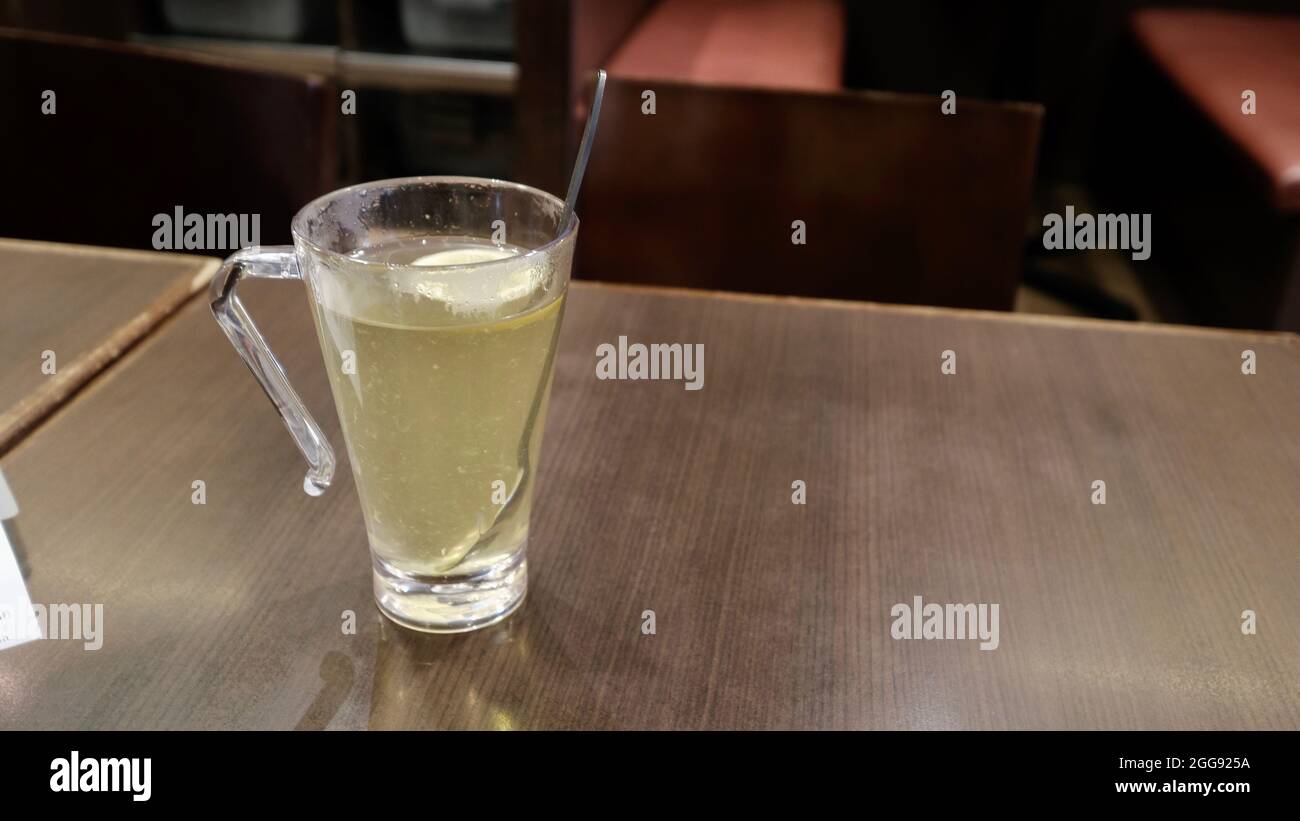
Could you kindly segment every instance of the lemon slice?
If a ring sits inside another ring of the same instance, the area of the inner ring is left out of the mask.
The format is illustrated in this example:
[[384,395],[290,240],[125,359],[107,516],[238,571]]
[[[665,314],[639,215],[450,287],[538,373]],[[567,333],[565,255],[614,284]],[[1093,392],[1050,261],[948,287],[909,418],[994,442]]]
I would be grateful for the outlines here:
[[467,248],[455,248],[443,250],[418,257],[411,264],[417,266],[442,266],[465,265],[502,259],[513,255],[511,251],[499,248],[471,247]]
[[[489,310],[528,297],[539,284],[531,266],[487,275],[472,283],[451,283],[444,281],[426,281],[417,285],[416,290],[424,297],[447,302],[454,313],[475,313]],[[517,251],[501,248],[468,247],[447,249],[420,256],[411,262],[411,266],[426,267],[460,266],[500,260],[517,255]]]

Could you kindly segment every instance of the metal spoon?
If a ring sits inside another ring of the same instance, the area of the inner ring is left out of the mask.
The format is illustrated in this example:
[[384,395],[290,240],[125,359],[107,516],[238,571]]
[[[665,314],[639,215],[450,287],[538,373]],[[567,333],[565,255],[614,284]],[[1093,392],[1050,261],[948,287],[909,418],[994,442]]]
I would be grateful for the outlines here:
[[598,68],[596,75],[596,84],[590,109],[579,150],[572,173],[565,202],[565,207],[557,231],[557,235],[563,233],[571,220],[582,181],[590,156],[601,108],[606,80],[606,71]]

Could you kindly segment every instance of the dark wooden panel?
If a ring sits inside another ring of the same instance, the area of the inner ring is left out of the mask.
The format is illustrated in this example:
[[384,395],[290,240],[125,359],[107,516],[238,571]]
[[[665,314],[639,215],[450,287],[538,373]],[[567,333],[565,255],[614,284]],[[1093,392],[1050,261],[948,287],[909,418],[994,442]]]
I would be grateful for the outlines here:
[[[0,303],[0,454],[6,451],[25,433],[205,285],[220,263],[212,258],[0,239],[0,285],[5,297]],[[42,369],[44,351],[53,351],[55,372],[47,375]]]
[[[302,463],[275,415],[202,306],[192,304],[37,434],[2,460],[18,500],[36,602],[104,602],[107,639],[97,652],[68,641],[33,642],[0,655],[0,727],[447,727],[1298,728],[1300,480],[1300,343],[1293,337],[1014,318],[976,313],[631,289],[576,283],[565,322],[530,541],[531,593],[521,612],[496,628],[451,638],[411,634],[383,622],[372,605],[363,525],[348,477],[318,500],[301,494]],[[246,298],[306,400],[338,437],[302,289],[290,283],[254,282]],[[686,392],[679,383],[597,381],[594,348],[622,334],[634,340],[704,343],[706,386]],[[927,601],[999,603],[1000,648],[983,653],[970,641],[893,641],[890,608],[919,594]],[[1240,374],[1242,348],[1258,352],[1259,375]],[[1238,616],[1255,609],[1260,633],[1243,637]],[[1107,505],[1089,503],[1092,480],[1108,481]],[[942,350],[958,352],[958,374],[940,375]],[[808,505],[790,504],[792,480],[807,481]],[[207,481],[207,506],[190,504],[193,480]],[[358,635],[340,632],[342,610],[358,613]],[[657,635],[641,635],[641,613],[656,612]]]
[[[289,241],[289,222],[300,205],[336,187],[335,133],[340,99],[332,84],[319,76],[257,70],[239,62],[165,49],[35,32],[0,29],[0,169],[10,190],[22,194],[0,200],[0,235],[151,249],[155,214],[172,214],[176,206],[197,214],[260,214],[261,244]],[[55,91],[56,114],[42,114],[43,91]]]
[[[1040,106],[958,99],[956,115],[942,115],[938,97],[871,92],[803,93],[713,87],[610,77],[596,144],[578,210],[585,224],[577,265],[582,275],[599,279],[753,292],[999,309],[1010,309],[1019,275],[1041,112]],[[806,223],[806,245],[792,244],[792,222]],[[642,114],[642,93],[655,90],[656,114]]]

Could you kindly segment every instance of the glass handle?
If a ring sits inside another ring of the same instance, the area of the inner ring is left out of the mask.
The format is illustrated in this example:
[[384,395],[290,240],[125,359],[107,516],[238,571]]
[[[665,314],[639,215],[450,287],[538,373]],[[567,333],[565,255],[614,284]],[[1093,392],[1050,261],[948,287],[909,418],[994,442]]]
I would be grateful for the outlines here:
[[236,285],[246,276],[276,279],[302,279],[292,246],[272,246],[243,249],[228,258],[209,286],[210,306],[215,319],[254,375],[278,411],[286,427],[309,464],[302,488],[311,496],[318,496],[330,485],[335,468],[335,456],[327,439],[290,384],[281,365],[267,345],[236,293]]

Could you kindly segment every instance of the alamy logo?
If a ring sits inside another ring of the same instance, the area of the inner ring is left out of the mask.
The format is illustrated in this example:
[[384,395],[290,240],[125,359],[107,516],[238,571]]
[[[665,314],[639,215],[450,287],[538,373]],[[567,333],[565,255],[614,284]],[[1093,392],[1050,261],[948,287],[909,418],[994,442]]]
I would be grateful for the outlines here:
[[640,380],[644,379],[685,381],[685,390],[698,390],[703,387],[704,379],[703,366],[704,352],[702,343],[689,344],[635,343],[628,345],[626,336],[619,336],[617,349],[612,343],[601,343],[596,350],[596,377],[601,380]]
[[1151,227],[1151,214],[1102,214],[1076,213],[1073,206],[1067,206],[1064,216],[1051,212],[1043,218],[1043,225],[1046,229],[1043,238],[1043,247],[1048,250],[1070,250],[1115,249],[1130,250],[1132,260],[1145,260],[1150,257]]
[[22,618],[23,613],[10,605],[0,605],[0,648],[11,642],[22,643],[28,641],[44,639],[82,641],[84,650],[91,651],[99,650],[103,646],[104,636],[104,607],[102,603],[55,603],[50,605],[32,604],[31,618]]
[[173,214],[159,213],[154,216],[151,223],[155,229],[152,239],[152,247],[156,250],[236,250],[260,244],[260,214],[212,214],[184,213],[182,206],[176,205]]
[[891,608],[890,615],[895,619],[891,627],[891,635],[895,640],[910,639],[939,640],[981,639],[980,649],[985,651],[997,649],[999,645],[999,604],[953,604],[923,603],[922,596],[914,596],[912,604],[898,603]]
[[73,750],[68,758],[54,758],[49,766],[53,774],[50,779],[51,792],[126,792],[132,794],[132,800],[137,802],[148,801],[151,796],[151,759],[127,758],[81,759],[79,751]]

